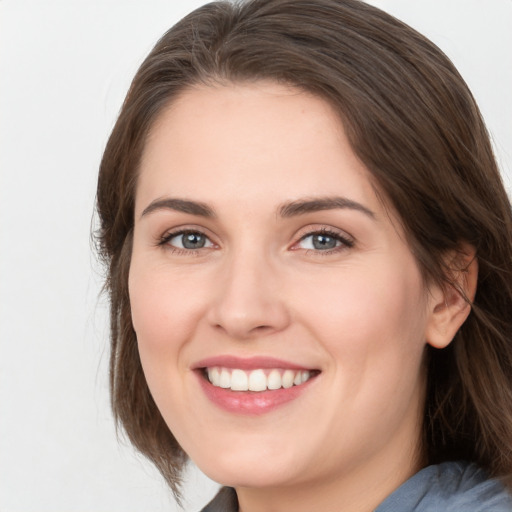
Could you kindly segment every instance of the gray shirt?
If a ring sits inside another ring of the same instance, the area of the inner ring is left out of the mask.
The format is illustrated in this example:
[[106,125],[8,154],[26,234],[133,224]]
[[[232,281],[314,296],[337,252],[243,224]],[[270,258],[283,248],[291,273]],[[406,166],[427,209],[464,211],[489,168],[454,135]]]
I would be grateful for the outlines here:
[[[423,469],[403,484],[379,505],[374,512],[512,512],[512,496],[498,479],[489,479],[483,470],[479,469],[476,465],[463,462],[448,462],[437,465],[433,465]],[[238,503],[235,491],[230,488],[223,488],[213,500],[200,512],[238,512]]]

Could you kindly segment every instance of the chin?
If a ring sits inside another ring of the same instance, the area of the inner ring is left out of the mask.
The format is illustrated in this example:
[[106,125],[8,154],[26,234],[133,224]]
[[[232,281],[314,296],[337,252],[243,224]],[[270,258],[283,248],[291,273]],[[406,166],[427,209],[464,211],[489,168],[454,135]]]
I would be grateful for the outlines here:
[[278,451],[272,452],[258,448],[249,452],[233,451],[209,458],[201,457],[201,460],[194,460],[197,466],[211,479],[223,485],[233,487],[249,487],[253,488],[270,487],[289,484],[298,479],[300,464],[295,460],[289,459]]

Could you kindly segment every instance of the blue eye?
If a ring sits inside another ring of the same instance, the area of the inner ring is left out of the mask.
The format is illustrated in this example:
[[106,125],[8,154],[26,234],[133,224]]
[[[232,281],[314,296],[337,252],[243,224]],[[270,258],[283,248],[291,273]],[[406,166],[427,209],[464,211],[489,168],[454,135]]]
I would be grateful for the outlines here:
[[208,238],[207,236],[200,232],[194,231],[183,231],[185,232],[171,233],[162,241],[178,249],[195,250],[214,246]]
[[303,237],[298,243],[298,247],[302,249],[320,251],[331,251],[343,247],[352,247],[354,242],[336,233],[324,231],[319,232],[311,233]]

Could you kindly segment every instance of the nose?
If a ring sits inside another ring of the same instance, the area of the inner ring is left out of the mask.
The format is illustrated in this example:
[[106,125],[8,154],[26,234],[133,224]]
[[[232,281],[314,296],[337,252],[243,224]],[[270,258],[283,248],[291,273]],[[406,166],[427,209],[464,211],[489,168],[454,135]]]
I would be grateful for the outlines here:
[[217,330],[221,330],[231,338],[239,340],[243,340],[278,332],[286,328],[289,323],[289,312],[282,295],[282,289],[277,268],[264,258],[254,253],[250,254],[246,252],[226,261],[218,280],[219,285],[209,310],[208,319],[210,324]]

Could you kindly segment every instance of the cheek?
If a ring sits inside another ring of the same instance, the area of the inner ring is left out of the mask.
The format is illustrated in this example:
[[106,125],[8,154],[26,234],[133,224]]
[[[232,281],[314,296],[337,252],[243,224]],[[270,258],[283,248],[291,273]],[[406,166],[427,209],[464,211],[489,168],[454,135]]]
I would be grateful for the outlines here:
[[130,270],[129,286],[132,320],[137,337],[138,348],[142,366],[146,380],[154,400],[170,426],[179,433],[179,425],[169,421],[174,415],[168,416],[172,410],[186,411],[190,406],[187,399],[187,391],[184,386],[184,378],[188,370],[184,355],[186,346],[192,338],[197,321],[199,300],[195,294],[191,292],[185,280],[168,269],[159,266],[153,267],[147,264],[139,265],[136,258]]
[[[426,314],[425,300],[421,278],[417,272],[393,272],[391,266],[386,273],[377,267],[360,273],[357,268],[352,268],[341,277],[332,279],[322,290],[315,286],[311,287],[308,301],[302,304],[303,318],[307,318],[308,329],[322,345],[330,360],[330,371],[326,372],[330,380],[328,388],[332,390],[331,400],[338,405],[332,415],[333,431],[342,430],[353,436],[353,443],[362,436],[377,442],[388,437],[399,428],[400,423],[409,413],[415,418],[423,390],[424,374],[422,370],[425,343],[424,338]],[[353,426],[347,425],[348,417]],[[379,431],[375,431],[375,425],[379,425]]]
[[315,332],[315,336],[323,342],[331,356],[339,362],[351,361],[350,370],[361,371],[360,366],[371,362],[382,367],[383,358],[394,365],[412,356],[417,358],[423,353],[426,315],[426,306],[421,277],[414,264],[410,264],[401,266],[396,264],[346,268],[341,272],[332,272],[329,281],[323,286],[318,286],[318,282],[303,283],[303,298],[299,306],[310,330]]
[[141,270],[136,260],[130,269],[129,290],[133,325],[137,336],[141,358],[146,359],[151,358],[153,363],[162,362],[170,357],[176,358],[181,348],[191,338],[200,313],[202,299],[194,290],[194,286],[176,273],[164,268],[158,269],[145,268]]

